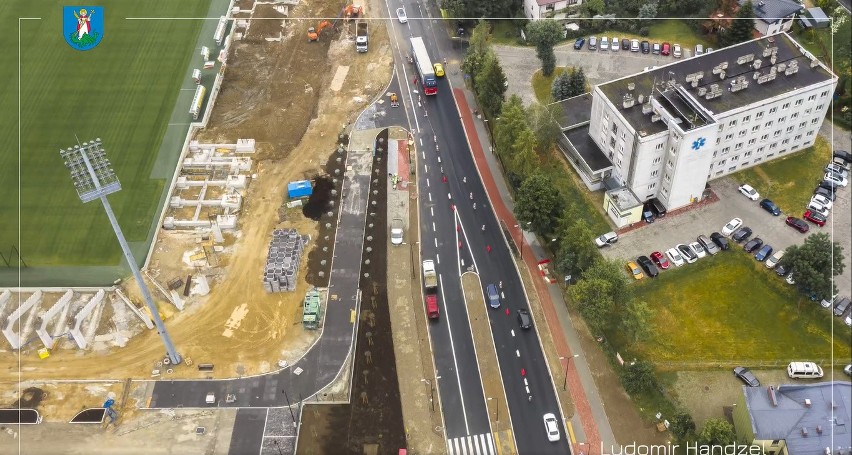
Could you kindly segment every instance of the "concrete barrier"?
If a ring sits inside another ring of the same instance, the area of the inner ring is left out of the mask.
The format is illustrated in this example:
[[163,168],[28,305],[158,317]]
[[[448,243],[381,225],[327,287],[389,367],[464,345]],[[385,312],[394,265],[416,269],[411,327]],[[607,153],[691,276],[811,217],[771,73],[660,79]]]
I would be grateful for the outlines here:
[[48,324],[55,318],[55,316],[63,310],[65,306],[69,304],[73,295],[73,291],[68,290],[51,308],[39,315],[40,326],[35,330],[46,348],[51,349],[54,343],[54,337],[50,335],[47,329]]
[[74,327],[69,331],[80,349],[86,349],[88,342],[81,330],[83,322],[90,316],[92,312],[101,302],[105,294],[103,290],[100,290],[74,317]]
[[148,329],[153,329],[154,325],[150,317],[141,310],[134,305],[124,294],[120,289],[116,289],[116,295],[123,301],[124,301],[134,314],[141,319]]
[[4,335],[9,342],[13,349],[20,349],[24,341],[16,331],[14,325],[22,316],[42,300],[42,293],[39,289],[31,296],[7,318],[5,325],[2,331]]

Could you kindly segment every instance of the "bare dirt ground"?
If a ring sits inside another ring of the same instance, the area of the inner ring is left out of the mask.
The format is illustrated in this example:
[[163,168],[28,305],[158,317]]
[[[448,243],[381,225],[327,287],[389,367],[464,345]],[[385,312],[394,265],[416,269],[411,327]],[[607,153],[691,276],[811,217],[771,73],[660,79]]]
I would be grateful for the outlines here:
[[[300,285],[294,293],[266,294],[260,280],[272,230],[278,226],[295,227],[300,233],[318,237],[317,222],[293,215],[281,222],[278,211],[285,197],[286,182],[314,175],[334,149],[338,134],[371,99],[379,94],[390,77],[391,59],[387,32],[377,26],[371,30],[369,54],[356,54],[352,40],[339,39],[340,31],[326,30],[319,42],[307,43],[306,28],[317,25],[308,21],[287,20],[282,30],[280,21],[253,21],[244,40],[236,42],[228,63],[225,80],[208,128],[197,136],[203,142],[229,142],[241,137],[257,139],[257,177],[248,188],[237,236],[225,239],[230,254],[219,258],[224,268],[196,270],[178,261],[185,251],[196,247],[194,238],[167,235],[157,244],[152,271],[162,283],[174,277],[202,273],[211,277],[211,293],[178,314],[156,289],[151,288],[178,352],[196,363],[216,363],[215,377],[255,374],[275,367],[276,362],[293,354],[292,345],[307,346],[306,333],[300,326],[302,297],[310,285],[304,280],[308,273],[305,259],[300,268]],[[61,378],[147,378],[166,352],[154,330],[135,336],[125,348],[99,353],[57,352],[45,361],[27,353],[9,364],[0,379],[17,380],[20,372],[21,380]],[[336,0],[314,0],[289,9],[290,17],[334,17],[340,5]],[[229,337],[223,335],[226,323],[241,304],[248,310]],[[327,90],[336,68],[347,65],[346,78],[339,91]],[[194,367],[174,368],[172,378],[203,377]],[[127,290],[133,301],[141,302],[136,285]],[[268,17],[281,17],[276,11],[259,10]],[[283,29],[283,41],[266,41],[280,36]]]

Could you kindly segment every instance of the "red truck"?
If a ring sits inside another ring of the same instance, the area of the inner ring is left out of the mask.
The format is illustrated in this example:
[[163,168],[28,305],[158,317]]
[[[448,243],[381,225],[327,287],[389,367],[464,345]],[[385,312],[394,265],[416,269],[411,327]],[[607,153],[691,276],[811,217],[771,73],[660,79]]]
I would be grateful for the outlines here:
[[423,269],[425,292],[425,306],[427,317],[431,319],[437,319],[439,316],[439,310],[437,300],[437,296],[438,280],[433,260],[423,260]]

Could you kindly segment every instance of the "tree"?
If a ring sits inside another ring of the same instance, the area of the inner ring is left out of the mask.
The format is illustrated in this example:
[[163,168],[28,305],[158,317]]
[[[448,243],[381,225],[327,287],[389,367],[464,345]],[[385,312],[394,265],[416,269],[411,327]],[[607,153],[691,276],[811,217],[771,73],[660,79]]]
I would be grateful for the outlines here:
[[525,179],[535,173],[539,167],[539,158],[535,150],[536,144],[536,140],[532,131],[527,127],[519,132],[512,149],[512,154],[510,161],[512,171],[522,179]]
[[571,97],[571,75],[569,71],[565,71],[555,78],[552,84],[551,91],[551,96],[554,102],[558,102]]
[[724,46],[729,46],[747,41],[752,39],[754,23],[754,14],[752,2],[750,0],[741,6],[731,24],[721,37],[721,41]]
[[683,410],[677,410],[672,417],[668,419],[670,421],[670,425],[669,429],[678,441],[683,441],[695,433],[696,426],[690,414]]
[[827,299],[836,293],[836,288],[832,282],[832,277],[842,274],[845,266],[844,261],[843,250],[838,242],[832,242],[827,233],[818,233],[807,237],[802,245],[794,245],[787,249],[781,262],[789,269],[793,269],[797,287],[801,290],[810,293],[815,293],[818,299]]
[[516,138],[529,128],[526,122],[526,114],[519,96],[513,95],[503,104],[500,119],[496,124],[494,136],[495,140],[496,152],[506,168],[510,182],[515,181],[517,176],[514,171],[513,166],[513,158],[515,154],[515,150]]
[[584,17],[592,17],[596,15],[604,13],[606,8],[604,0],[587,0],[582,2],[580,9]]
[[489,41],[490,39],[490,29],[488,23],[481,19],[474,29],[471,36],[465,58],[462,64],[462,68],[464,72],[471,75],[474,79],[474,85],[476,82],[475,77],[478,75],[485,61],[486,57],[491,50]]
[[578,68],[573,70],[570,77],[570,97],[577,96],[586,93],[586,78],[584,72],[582,68]]
[[546,105],[534,103],[526,109],[527,116],[526,120],[535,137],[538,153],[544,153],[549,151],[556,142],[557,138],[562,131],[556,120],[560,114],[560,107],[554,104]]
[[544,76],[548,76],[552,75],[556,64],[556,58],[553,49],[562,37],[563,32],[559,23],[555,21],[544,21],[531,21],[527,26],[527,39],[536,46],[536,53],[542,64],[542,72]]
[[454,17],[474,17],[478,18],[487,17],[512,17],[513,15],[515,6],[513,0],[443,0],[442,6],[450,10]]
[[475,77],[474,89],[481,106],[487,117],[494,118],[500,114],[506,90],[506,77],[494,52],[489,49],[486,54],[480,71]]
[[597,279],[586,280],[584,279],[568,289],[569,298],[576,304],[580,313],[593,333],[600,333],[609,319],[614,306],[609,291],[610,284],[605,281]]
[[623,308],[632,300],[633,294],[633,289],[624,273],[622,271],[622,265],[614,260],[600,259],[583,272],[583,279],[599,279],[607,282],[611,284],[610,290],[613,302],[618,308]]
[[522,183],[517,193],[514,211],[518,221],[525,224],[530,222],[533,229],[540,234],[550,233],[555,226],[564,205],[563,199],[549,177],[541,174],[535,174],[526,178]]
[[734,428],[728,421],[718,418],[711,418],[706,421],[704,426],[698,436],[698,441],[699,445],[712,446],[727,446],[736,443]]
[[623,312],[622,327],[632,338],[636,342],[648,340],[653,332],[652,320],[654,312],[646,302],[629,302],[626,307],[626,311]]
[[644,361],[637,361],[632,364],[627,364],[621,373],[621,379],[626,391],[632,394],[650,390],[656,386],[656,379],[654,375],[653,366],[650,362]]
[[638,14],[638,19],[652,19],[657,16],[658,6],[659,5],[655,2],[644,3],[639,9]]
[[592,266],[600,257],[600,255],[594,243],[594,235],[586,221],[582,219],[578,219],[570,226],[563,227],[559,233],[559,248],[557,254],[558,261],[557,268],[561,273],[578,276],[586,269]]

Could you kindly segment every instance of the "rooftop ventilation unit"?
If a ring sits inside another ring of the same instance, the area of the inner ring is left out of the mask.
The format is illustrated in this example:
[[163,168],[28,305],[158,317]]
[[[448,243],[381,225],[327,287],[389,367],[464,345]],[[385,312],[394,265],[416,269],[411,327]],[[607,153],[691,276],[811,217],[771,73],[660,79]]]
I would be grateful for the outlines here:
[[777,68],[778,73],[779,72],[783,72],[786,70],[787,66],[787,64],[782,62],[783,63],[780,63],[774,67],[772,68]]
[[685,80],[687,82],[696,82],[701,80],[704,76],[704,71],[697,71],[699,72],[691,73],[686,75]]
[[760,71],[755,71],[753,74],[753,79],[757,80],[761,75]]
[[777,60],[777,57],[774,53],[770,58],[770,63],[774,65],[775,64]]
[[773,72],[765,75],[761,75],[757,80],[758,84],[763,84],[767,82],[769,82],[775,79],[777,74]]
[[691,86],[694,88],[698,86],[698,82],[699,81],[695,80],[691,82]]
[[661,120],[662,117],[660,115],[656,114],[653,114],[651,118],[652,122],[655,122]]
[[802,427],[801,429],[801,433],[803,437],[807,437],[808,435],[808,431],[806,427]]
[[649,103],[647,103],[642,105],[642,112],[645,116],[653,111],[653,108],[651,104]]
[[707,88],[705,87],[701,87],[699,88],[698,89],[698,96],[704,96],[707,92]]
[[629,82],[627,86],[627,87],[629,91],[633,91],[635,88],[635,83],[631,82]]
[[816,58],[812,58],[810,61],[810,67],[813,68],[819,66],[819,62]]
[[748,54],[741,56],[737,59],[737,63],[741,65],[749,63],[753,61],[755,57],[753,53],[752,54]]
[[640,94],[638,97],[638,102],[639,104],[643,104],[645,99],[645,96]]
[[624,95],[623,102],[623,109],[627,109],[634,106],[635,105],[635,101],[633,97],[630,93],[628,93]]
[[726,72],[725,71],[721,71],[719,74],[719,76],[720,80],[724,80],[726,76]]
[[764,49],[762,55],[764,57],[768,57],[768,56],[777,54],[778,49],[777,46],[772,46]]
[[763,60],[758,59],[754,61],[752,65],[754,69],[758,69],[761,67],[762,61]]
[[773,406],[777,407],[778,405],[776,393],[775,388],[772,384],[768,388],[769,399]]
[[798,72],[798,65],[796,61],[794,59],[788,66],[784,73],[787,76],[794,74]]

